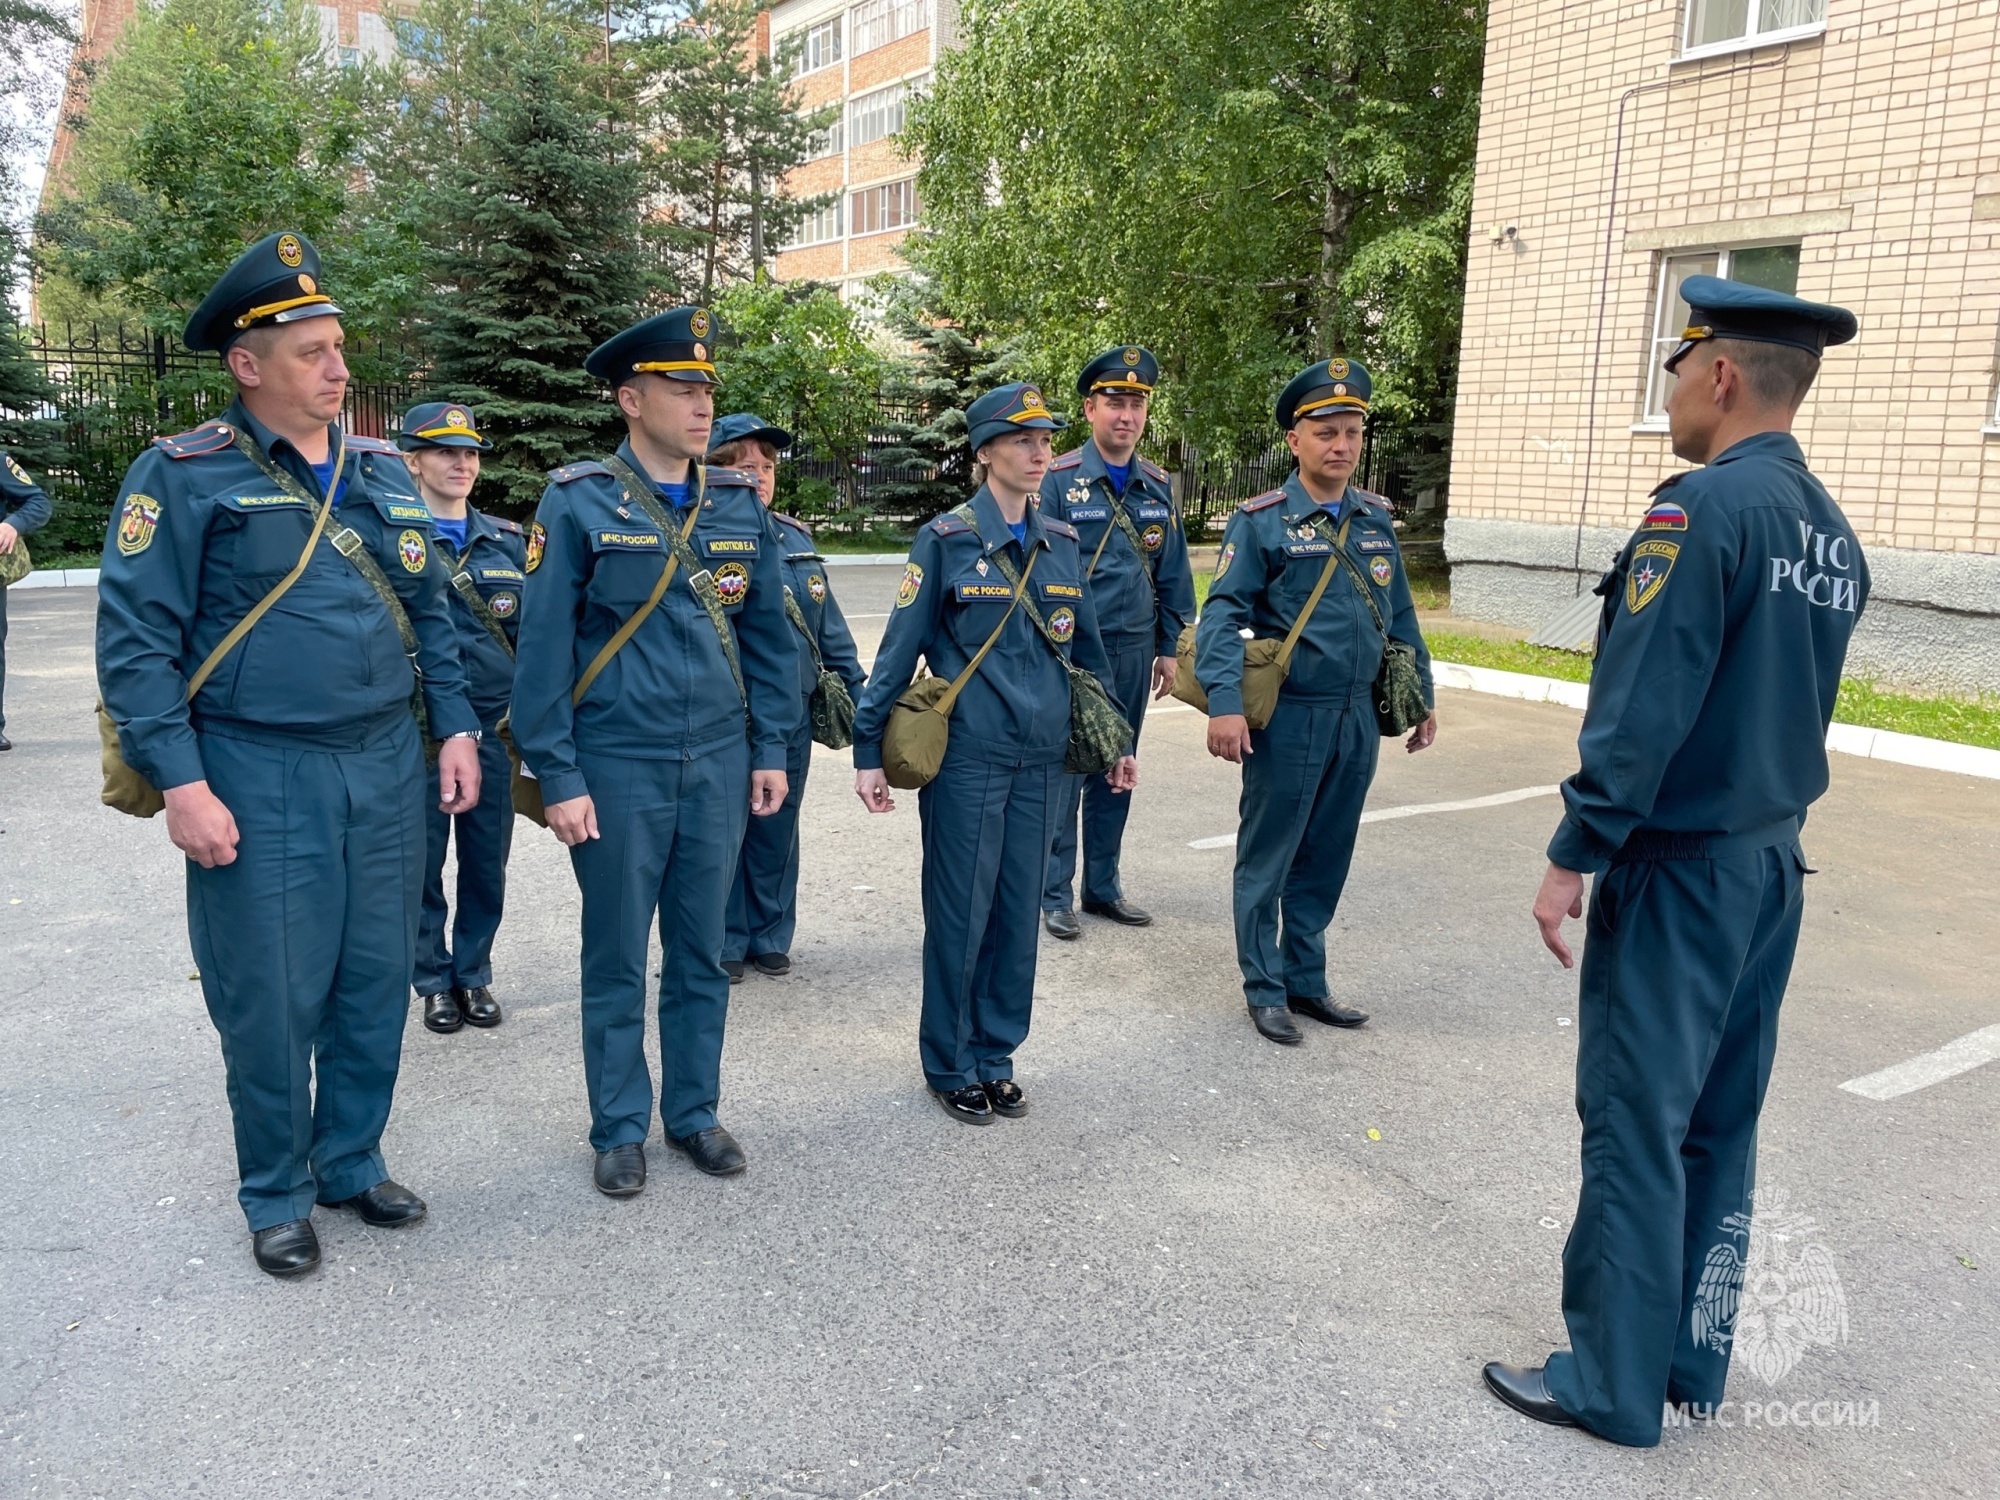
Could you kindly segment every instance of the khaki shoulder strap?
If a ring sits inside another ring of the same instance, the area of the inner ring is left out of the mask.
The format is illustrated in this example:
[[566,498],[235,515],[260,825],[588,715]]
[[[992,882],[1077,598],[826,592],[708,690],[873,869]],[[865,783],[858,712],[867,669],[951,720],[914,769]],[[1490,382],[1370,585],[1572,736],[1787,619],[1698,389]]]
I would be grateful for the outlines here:
[[[646,601],[625,621],[586,667],[571,694],[572,705],[578,704],[600,674],[637,631],[664,597],[679,566],[679,552],[670,549],[661,573]],[[702,502],[702,483],[698,476],[696,493],[689,507],[689,513],[680,534],[683,543],[692,530]]]
[[[336,447],[331,481],[319,509],[314,525],[295,565],[223,638],[201,663],[188,682],[187,699],[191,702],[224,659],[303,574],[310,562],[314,550],[325,531],[333,509],[333,496],[338,487],[345,456],[345,435],[343,431]],[[237,431],[236,443],[256,461],[263,457],[247,434]]]
[[1342,559],[1352,517],[1351,511],[1333,545],[1333,554],[1329,558],[1309,598],[1285,637],[1277,658],[1281,668],[1288,664],[1296,645]]
[[1030,577],[1040,554],[1038,549],[1016,584],[1008,609],[999,623],[967,665],[952,681],[935,706],[939,713],[949,715],[956,699],[999,639],[1015,610],[1021,603]]

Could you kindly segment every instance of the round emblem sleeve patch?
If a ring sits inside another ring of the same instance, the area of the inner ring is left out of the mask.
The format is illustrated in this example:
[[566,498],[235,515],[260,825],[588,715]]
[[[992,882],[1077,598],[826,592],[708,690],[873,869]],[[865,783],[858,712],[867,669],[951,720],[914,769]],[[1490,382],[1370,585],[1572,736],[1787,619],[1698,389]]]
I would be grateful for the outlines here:
[[1147,553],[1156,552],[1164,545],[1165,531],[1162,526],[1155,524],[1146,527],[1141,534],[1141,541]]
[[1387,587],[1393,575],[1392,565],[1387,557],[1377,557],[1370,562],[1371,577],[1377,585]]
[[421,573],[427,564],[428,554],[426,540],[423,534],[413,529],[405,529],[398,538],[398,554],[403,567],[412,574]]
[[531,573],[537,569],[542,561],[548,535],[543,525],[537,521],[530,525],[526,546],[524,567],[525,571]]
[[1050,634],[1057,642],[1068,643],[1075,632],[1076,618],[1073,610],[1065,606],[1052,611],[1048,620]]
[[732,561],[721,564],[712,573],[717,593],[725,606],[733,606],[741,603],[747,595],[750,584],[749,572],[742,563]]
[[816,602],[822,602],[826,599],[828,590],[826,581],[823,575],[815,573],[808,577],[807,586],[810,597]]
[[1214,580],[1219,581],[1227,571],[1236,554],[1237,548],[1236,542],[1231,541],[1224,546],[1218,560],[1214,575]]
[[906,566],[897,591],[896,602],[898,608],[905,607],[915,602],[919,595],[923,582],[924,574],[923,567],[911,561]]

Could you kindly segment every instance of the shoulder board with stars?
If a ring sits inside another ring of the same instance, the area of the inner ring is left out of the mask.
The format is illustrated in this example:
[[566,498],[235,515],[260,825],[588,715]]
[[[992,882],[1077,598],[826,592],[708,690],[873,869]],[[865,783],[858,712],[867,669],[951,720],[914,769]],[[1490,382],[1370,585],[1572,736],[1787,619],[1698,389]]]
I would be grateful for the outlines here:
[[504,534],[518,535],[524,535],[524,528],[517,522],[500,516],[483,513],[493,526]]
[[1239,510],[1249,512],[1263,509],[1277,503],[1284,498],[1285,490],[1279,488],[1251,498],[1240,503]]
[[1675,472],[1664,479],[1651,490],[1650,496],[1656,497],[1686,479],[1692,470]]
[[611,477],[611,471],[602,463],[595,461],[582,461],[562,466],[550,472],[549,477],[552,483],[565,484],[584,477]]
[[756,476],[745,470],[731,467],[711,466],[705,468],[705,482],[708,487],[729,486],[747,487],[754,490],[757,486]]
[[1137,460],[1141,471],[1147,476],[1157,481],[1167,481],[1169,477],[1166,471],[1148,459],[1141,457]]
[[1079,534],[1073,526],[1065,522],[1049,516],[1043,516],[1043,527],[1050,533],[1068,538],[1073,541],[1080,540]]
[[366,453],[399,454],[401,451],[392,444],[382,440],[363,436],[349,435],[346,440],[346,446],[349,452]]
[[936,535],[945,536],[972,531],[973,527],[955,515],[947,513],[934,519],[928,524]]
[[1390,501],[1386,497],[1357,488],[1353,489],[1354,494],[1370,507],[1388,514],[1392,509]]
[[1082,457],[1081,448],[1069,451],[1055,458],[1050,465],[1051,470],[1063,470],[1080,466]]
[[770,513],[773,519],[791,527],[803,534],[810,540],[813,536],[813,531],[807,524],[800,520],[787,514],[771,511]]
[[227,424],[214,422],[177,435],[157,437],[153,444],[173,459],[182,460],[215,452],[231,446],[235,431]]

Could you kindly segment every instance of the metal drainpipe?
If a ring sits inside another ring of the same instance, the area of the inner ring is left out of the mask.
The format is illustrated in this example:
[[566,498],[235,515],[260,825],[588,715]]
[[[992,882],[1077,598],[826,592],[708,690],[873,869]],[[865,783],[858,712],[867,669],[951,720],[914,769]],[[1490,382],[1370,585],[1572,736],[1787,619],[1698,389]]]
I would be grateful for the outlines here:
[[[1614,149],[1604,233],[1597,312],[1586,419],[1584,469],[1573,555],[1574,598],[1581,595],[1581,546],[1594,477],[1598,397],[1621,169],[1623,140],[1628,105],[1637,95],[1665,89],[1684,79],[1669,77],[1629,87],[1620,94],[1614,138]],[[1720,71],[1695,73],[1689,80],[1696,83],[1783,66],[1788,54],[1761,61],[1739,63]]]

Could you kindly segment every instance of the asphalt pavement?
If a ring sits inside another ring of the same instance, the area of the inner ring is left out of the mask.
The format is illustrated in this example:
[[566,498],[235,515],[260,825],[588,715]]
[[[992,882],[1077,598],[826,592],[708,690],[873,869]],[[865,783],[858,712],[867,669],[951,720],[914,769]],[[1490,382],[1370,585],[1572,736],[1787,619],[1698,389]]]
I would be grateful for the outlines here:
[[[1414,758],[1386,745],[1353,880],[1330,935],[1334,997],[1374,1012],[1370,1026],[1274,1047],[1244,1017],[1228,912],[1236,771],[1203,753],[1201,716],[1177,708],[1149,720],[1125,863],[1128,894],[1158,918],[1144,931],[1088,919],[1078,943],[1043,942],[1034,1031],[1017,1061],[1034,1113],[974,1131],[948,1120],[925,1093],[915,1054],[920,944],[916,797],[871,820],[852,797],[845,755],[818,751],[806,795],[800,929],[790,978],[750,978],[734,992],[721,1114],[751,1157],[743,1178],[707,1180],[653,1139],[649,1188],[629,1202],[593,1192],[578,1041],[578,900],[563,851],[522,823],[494,982],[506,1024],[438,1038],[413,1015],[385,1150],[392,1172],[430,1201],[422,1226],[382,1232],[322,1209],[323,1269],[294,1284],[255,1271],[239,1209],[222,1069],[185,940],[182,863],[163,830],[98,807],[90,589],[13,597],[6,754],[0,761],[0,1495],[393,1497],[866,1496],[1995,1496],[2000,1485],[2000,1063],[1878,1102],[1839,1086],[2000,1022],[2000,784],[1840,757],[1805,838],[1815,876],[1763,1128],[1761,1186],[1791,1238],[1764,1266],[1782,1291],[1805,1243],[1837,1271],[1845,1325],[1789,1346],[1775,1384],[1737,1362],[1724,1423],[1671,1430],[1658,1450],[1633,1451],[1515,1417],[1480,1388],[1483,1360],[1537,1361],[1562,1342],[1558,1260],[1578,1189],[1573,980],[1542,949],[1527,915],[1559,804],[1546,792],[1457,811],[1402,811],[1551,786],[1574,768],[1574,711],[1446,692],[1437,747]],[[897,570],[845,567],[832,575],[866,648],[882,629]]]

